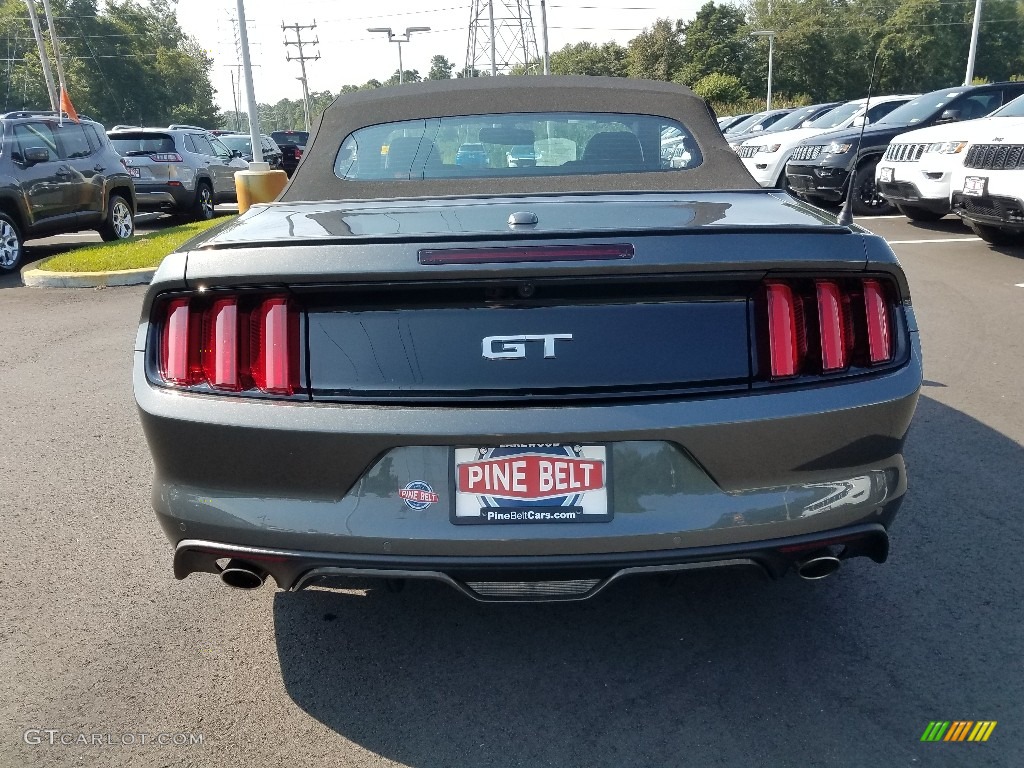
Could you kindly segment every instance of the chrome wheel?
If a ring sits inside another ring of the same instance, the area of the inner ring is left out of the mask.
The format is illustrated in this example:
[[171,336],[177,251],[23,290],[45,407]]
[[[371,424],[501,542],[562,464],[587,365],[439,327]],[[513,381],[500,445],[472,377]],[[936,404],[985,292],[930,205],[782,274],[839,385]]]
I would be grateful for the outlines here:
[[20,259],[22,246],[18,232],[8,221],[0,221],[0,269],[7,270],[11,270],[16,266]]
[[132,213],[128,205],[122,199],[117,199],[114,204],[111,213],[111,218],[113,230],[118,239],[125,239],[131,237],[134,232],[134,223]]

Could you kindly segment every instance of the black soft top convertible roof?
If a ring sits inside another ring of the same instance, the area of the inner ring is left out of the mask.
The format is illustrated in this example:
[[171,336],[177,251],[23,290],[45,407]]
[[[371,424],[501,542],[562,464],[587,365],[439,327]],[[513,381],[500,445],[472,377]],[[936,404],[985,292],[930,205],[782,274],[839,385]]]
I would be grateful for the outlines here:
[[[419,83],[340,95],[323,113],[307,147],[305,157],[279,200],[288,202],[345,199],[397,198],[530,193],[753,189],[757,186],[736,154],[729,148],[705,102],[684,86],[657,81],[598,77],[498,76]],[[703,163],[695,168],[654,172],[575,175],[398,180],[342,180],[333,170],[342,141],[357,129],[373,125],[425,118],[533,112],[595,112],[650,115],[673,119],[691,132],[703,156]]]

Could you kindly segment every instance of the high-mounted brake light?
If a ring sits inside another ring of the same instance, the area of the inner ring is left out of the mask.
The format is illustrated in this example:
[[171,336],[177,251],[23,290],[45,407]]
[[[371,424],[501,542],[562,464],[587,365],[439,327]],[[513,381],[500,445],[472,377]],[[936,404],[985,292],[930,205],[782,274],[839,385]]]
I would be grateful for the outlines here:
[[183,162],[183,159],[179,153],[155,153],[149,156],[155,162],[179,163]]
[[892,341],[890,332],[889,313],[885,292],[881,283],[876,280],[864,280],[864,303],[867,320],[867,331],[869,346],[870,362],[875,364],[889,361],[892,357]]
[[166,383],[180,387],[208,386],[214,390],[240,392],[254,389],[271,394],[292,395],[300,388],[299,361],[300,349],[298,312],[286,296],[238,296],[174,298],[168,301],[159,315],[161,321],[158,358],[159,375]]
[[847,363],[846,330],[846,315],[843,304],[843,298],[838,284],[833,281],[817,281],[816,285],[823,371],[832,371],[844,369]]
[[628,243],[607,245],[516,247],[507,247],[472,249],[425,249],[418,251],[419,264],[428,265],[490,263],[541,262],[627,259],[634,256],[634,247]]
[[771,282],[766,284],[768,311],[768,322],[771,359],[771,378],[779,378],[793,376],[798,372],[800,360],[797,332],[796,299],[790,286],[784,283]]

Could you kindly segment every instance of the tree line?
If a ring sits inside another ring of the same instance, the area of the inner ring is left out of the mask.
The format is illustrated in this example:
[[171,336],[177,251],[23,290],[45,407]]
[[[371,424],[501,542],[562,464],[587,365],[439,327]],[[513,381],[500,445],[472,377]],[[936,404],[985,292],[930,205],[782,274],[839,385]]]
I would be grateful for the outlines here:
[[[174,0],[112,0],[101,5],[97,0],[51,0],[55,27],[59,36],[68,92],[77,111],[109,126],[120,122],[142,125],[167,125],[174,122],[204,125],[215,125],[220,119],[210,78],[212,59],[178,24]],[[0,69],[0,96],[4,102],[4,111],[48,109],[50,103],[26,6],[22,0],[0,0],[0,45],[6,44],[7,57]],[[52,64],[54,59],[43,15],[39,15]]]
[[[875,93],[922,92],[961,83],[964,77],[975,0],[749,0],[743,5],[707,2],[690,21],[659,18],[623,46],[615,42],[569,44],[550,55],[553,74],[647,78],[685,83],[722,110],[751,110],[763,103],[767,77],[767,40],[749,34],[770,29],[776,33],[773,81],[776,104],[853,99],[865,95],[870,79]],[[71,98],[79,111],[107,124],[166,125],[173,122],[245,129],[246,114],[218,110],[210,77],[213,60],[178,24],[174,0],[52,0]],[[7,42],[7,56],[0,70],[0,90],[5,110],[42,108],[49,102],[25,6],[22,0],[0,0],[0,45]],[[975,75],[990,82],[1024,76],[1024,0],[985,0]],[[304,127],[302,100],[283,99],[274,104],[259,104],[260,125],[266,131]],[[444,55],[434,55],[425,75],[414,69],[404,71],[400,79],[411,83],[488,74],[459,68]],[[311,117],[315,120],[337,94],[398,84],[397,69],[388,78],[311,93]],[[542,69],[536,60],[512,75],[535,74]]]

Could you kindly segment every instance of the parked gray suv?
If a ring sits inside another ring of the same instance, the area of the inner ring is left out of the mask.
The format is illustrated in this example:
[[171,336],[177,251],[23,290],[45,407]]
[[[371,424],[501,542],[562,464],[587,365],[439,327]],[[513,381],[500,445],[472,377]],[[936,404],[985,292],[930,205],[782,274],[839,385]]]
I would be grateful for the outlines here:
[[23,261],[24,241],[53,234],[97,229],[105,241],[130,237],[134,232],[135,197],[131,178],[105,136],[103,126],[83,116],[77,123],[66,118],[62,122],[56,113],[18,111],[0,116],[0,273],[15,271]]
[[234,173],[247,168],[247,164],[211,134],[202,129],[189,127],[151,128],[118,127],[107,134],[134,180],[139,210],[159,210],[185,214],[196,220],[211,219],[217,202],[236,202]]

